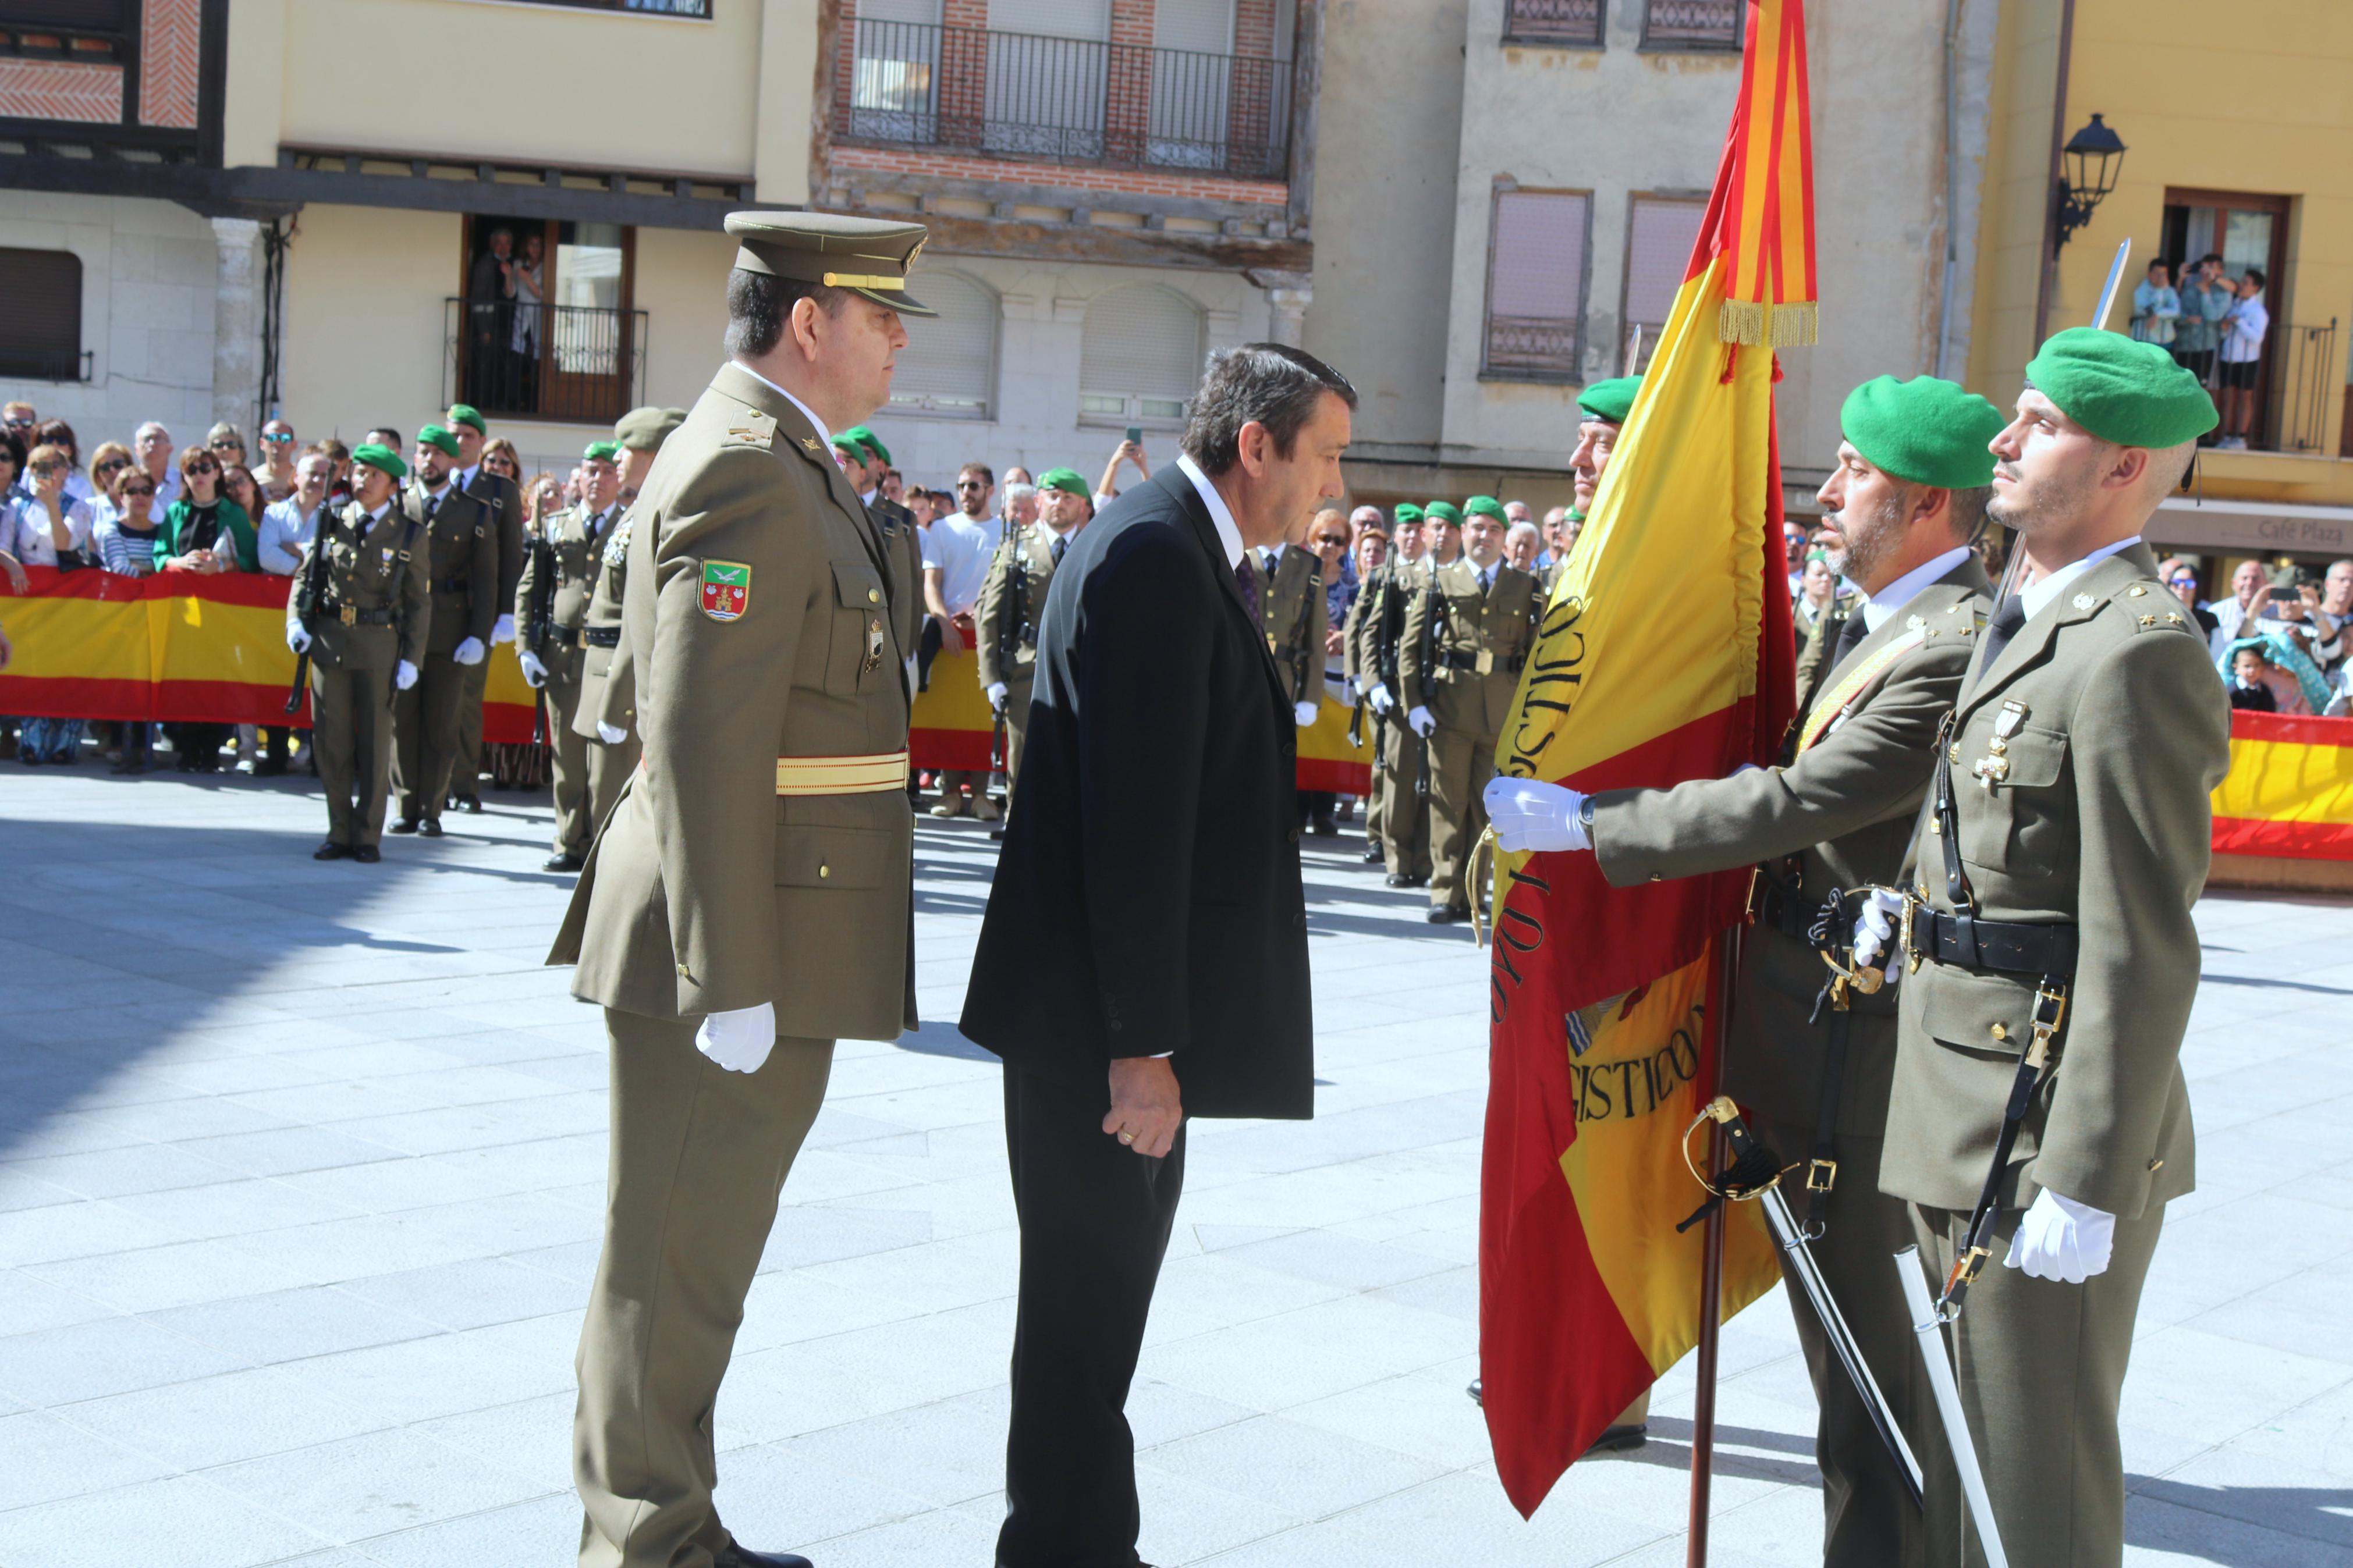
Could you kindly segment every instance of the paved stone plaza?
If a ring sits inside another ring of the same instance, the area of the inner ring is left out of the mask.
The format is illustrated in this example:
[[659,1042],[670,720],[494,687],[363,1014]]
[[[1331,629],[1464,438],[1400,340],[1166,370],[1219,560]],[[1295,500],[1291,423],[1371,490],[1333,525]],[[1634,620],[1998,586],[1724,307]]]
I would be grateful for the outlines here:
[[[0,788],[0,1565],[566,1565],[579,1525],[568,1478],[573,1349],[599,1236],[607,1104],[599,1022],[540,961],[570,879],[539,873],[550,821],[543,799],[496,795],[439,843],[388,838],[382,866],[311,863],[324,813],[308,782],[123,780],[6,764]],[[1681,1564],[1692,1383],[1686,1364],[1662,1384],[1646,1450],[1577,1467],[1530,1525],[1504,1502],[1465,1383],[1474,1374],[1476,1191],[1484,1075],[1483,965],[1466,931],[1423,925],[1420,896],[1389,892],[1351,855],[1310,843],[1321,1114],[1313,1124],[1197,1124],[1184,1203],[1134,1396],[1148,1558],[1165,1564]],[[984,1566],[997,1526],[1016,1255],[994,1062],[939,1021],[896,1046],[846,1042],[752,1300],[718,1418],[723,1517],[751,1546],[806,1550],[825,1568]],[[2343,1173],[2353,1095],[2353,908],[2219,895],[2200,906],[2208,970],[2188,1055],[2200,1137],[2199,1193],[2175,1206],[2150,1283],[2126,1405],[2132,1562],[2316,1566],[2353,1560],[2353,1180]],[[1732,1566],[1820,1561],[1811,1396],[1778,1294],[1727,1326],[1714,1562]],[[955,1018],[994,855],[977,825],[924,823],[918,837],[920,999],[930,1019]]]

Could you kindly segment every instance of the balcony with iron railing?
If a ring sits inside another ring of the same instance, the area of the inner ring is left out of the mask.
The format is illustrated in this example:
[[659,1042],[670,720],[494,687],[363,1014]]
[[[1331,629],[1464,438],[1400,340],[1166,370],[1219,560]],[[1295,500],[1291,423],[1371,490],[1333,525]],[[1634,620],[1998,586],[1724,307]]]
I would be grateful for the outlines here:
[[648,312],[608,307],[520,304],[504,299],[446,299],[443,403],[469,402],[487,414],[606,426],[644,401]]
[[861,17],[845,31],[835,97],[833,132],[842,142],[1072,165],[1155,170],[1254,180],[1282,179],[1287,174],[1293,77],[1293,62]]
[[[1623,0],[1638,7],[1641,21],[1641,47],[1656,51],[1737,51],[1742,46],[1746,7],[1743,0]],[[1605,45],[1609,0],[1505,0],[1503,42],[1506,44],[1598,49]]]
[[1743,0],[1645,0],[1641,47],[1646,50],[1704,52],[1741,50],[1746,6]]

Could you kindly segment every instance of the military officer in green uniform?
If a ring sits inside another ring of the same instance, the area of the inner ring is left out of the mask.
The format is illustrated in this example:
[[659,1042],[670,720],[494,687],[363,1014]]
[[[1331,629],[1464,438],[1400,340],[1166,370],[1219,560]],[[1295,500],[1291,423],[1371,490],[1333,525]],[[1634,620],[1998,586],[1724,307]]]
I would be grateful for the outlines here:
[[[2189,911],[2209,871],[2211,791],[2228,770],[2229,706],[2196,622],[2169,593],[2140,533],[2217,421],[2209,395],[2162,347],[2087,328],[2053,336],[2030,363],[2013,419],[1998,437],[1990,517],[2015,531],[2021,587],[1997,605],[1958,693],[1915,844],[1910,908],[1894,921],[1880,911],[1859,944],[1895,925],[1901,978],[1897,1052],[1880,1185],[1914,1205],[1914,1229],[1936,1282],[1963,1259],[1975,1273],[1952,1329],[1966,1407],[2010,1561],[2021,1568],[2120,1563],[2126,1492],[2116,1415],[2138,1302],[2168,1203],[2194,1187],[2191,1111],[2178,1057],[2200,976],[2200,949]],[[1931,1518],[1932,1564],[1963,1562],[1957,1522]],[[2007,1158],[1994,1167],[2014,1087],[2029,1091]]]
[[619,522],[617,444],[600,440],[586,447],[581,467],[584,492],[581,503],[553,519],[527,561],[513,604],[521,627],[519,658],[527,682],[546,694],[555,818],[554,852],[543,868],[554,872],[580,870],[596,826],[603,815],[591,797],[588,741],[575,728],[583,684],[586,616],[611,534]]
[[[1039,521],[1034,524],[1013,524],[993,558],[976,610],[978,679],[993,709],[1003,719],[1006,733],[1008,807],[1019,768],[1032,691],[1038,634],[1052,577],[1069,546],[1093,515],[1092,497],[1082,475],[1068,468],[1054,468],[1039,474]],[[1002,824],[991,829],[993,838],[1002,838]]]
[[377,862],[389,784],[394,695],[416,686],[427,644],[431,605],[420,523],[403,509],[398,488],[407,470],[396,451],[371,442],[353,451],[353,500],[322,513],[296,574],[288,610],[287,641],[296,654],[309,654],[313,752],[329,806],[330,832],[312,858]]
[[1535,577],[1502,562],[1503,540],[1508,525],[1502,504],[1492,497],[1475,496],[1463,506],[1463,558],[1438,568],[1409,605],[1398,661],[1409,727],[1430,744],[1430,923],[1443,923],[1467,918],[1471,905],[1463,878],[1472,847],[1486,826],[1481,793],[1493,770],[1493,758],[1544,609],[1542,591]]
[[1433,500],[1423,510],[1429,556],[1434,569],[1455,563],[1462,557],[1465,516],[1461,508],[1448,500]]
[[849,440],[844,467],[865,506],[873,516],[892,560],[892,602],[902,647],[914,648],[920,634],[923,613],[922,603],[923,539],[913,511],[883,493],[882,486],[892,462],[889,450],[870,427],[860,423],[834,437],[837,453],[845,453],[844,437]]
[[887,399],[893,355],[906,345],[901,313],[927,313],[906,291],[905,271],[925,236],[921,226],[817,213],[737,213],[726,224],[742,246],[728,283],[728,361],[670,441],[636,503],[625,608],[645,751],[578,883],[550,962],[578,962],[574,994],[604,1006],[611,1064],[611,1160],[605,1241],[576,1357],[581,1386],[573,1449],[584,1514],[582,1568],[807,1567],[799,1556],[754,1553],[734,1542],[712,1506],[716,1463],[711,1415],[786,1174],[822,1100],[836,1038],[890,1040],[912,1024],[912,812],[906,794],[909,694],[883,540],[831,455],[829,428],[868,415]]
[[1367,813],[1368,859],[1377,857],[1386,864],[1388,885],[1393,888],[1422,887],[1430,876],[1427,801],[1417,788],[1422,742],[1409,731],[1398,705],[1398,653],[1409,605],[1426,583],[1430,568],[1424,508],[1407,501],[1395,507],[1391,552],[1359,594],[1348,618],[1345,658],[1348,672],[1376,714],[1377,755]]
[[[1743,944],[1739,994],[1724,1058],[1723,1088],[1748,1110],[1753,1131],[1795,1169],[1788,1196],[1803,1220],[1823,1227],[1812,1252],[1915,1455],[1930,1455],[1942,1440],[1890,1258],[1911,1239],[1906,1205],[1878,1189],[1894,1048],[1895,1000],[1888,991],[1824,993],[1831,975],[1820,952],[1845,942],[1860,889],[1898,883],[1936,747],[1989,607],[1989,586],[1972,545],[1982,527],[1994,462],[1988,445],[2005,422],[1991,404],[1947,381],[1878,377],[1845,399],[1837,464],[1819,492],[1827,523],[1841,535],[1844,569],[1867,590],[1815,707],[1799,714],[1786,765],[1662,789],[1611,790],[1586,798],[1554,784],[1498,777],[1486,793],[1501,847],[1592,851],[1613,886],[1761,865],[1756,928]],[[1820,1407],[1816,1454],[1824,1478],[1824,1563],[1834,1568],[1897,1568],[1924,1562],[1923,1520],[1794,1279],[1788,1294]]]
[[[633,510],[626,512],[596,555],[595,582],[582,625],[581,689],[572,724],[573,732],[586,744],[591,837],[601,828],[628,773],[636,768],[642,751],[637,731],[635,671],[622,641],[622,616]],[[634,496],[641,488],[664,439],[684,421],[685,410],[648,405],[628,413],[615,426],[614,443],[618,447],[617,486],[621,496]]]
[[[491,646],[514,641],[517,623],[505,607],[512,604],[525,561],[522,496],[517,479],[485,469],[480,459],[488,437],[485,417],[470,405],[454,404],[447,410],[444,425],[457,438],[460,447],[454,479],[458,488],[488,506],[500,547],[496,601],[501,611],[493,624]],[[463,668],[464,691],[459,712],[459,752],[454,769],[455,794],[469,812],[480,812],[483,710],[489,660]]]
[[459,444],[448,427],[431,423],[422,427],[415,448],[415,480],[401,500],[406,512],[422,522],[418,551],[426,557],[432,607],[430,628],[417,681],[395,698],[392,789],[399,795],[399,816],[389,831],[440,837],[442,810],[459,748],[459,721],[469,671],[484,660],[501,605],[496,595],[499,542],[488,505],[459,489],[452,476]]

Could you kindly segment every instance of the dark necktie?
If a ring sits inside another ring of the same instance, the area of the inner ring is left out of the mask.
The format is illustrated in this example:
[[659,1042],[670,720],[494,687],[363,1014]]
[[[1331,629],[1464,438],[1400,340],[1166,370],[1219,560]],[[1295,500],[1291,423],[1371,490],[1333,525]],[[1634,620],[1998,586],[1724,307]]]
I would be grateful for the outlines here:
[[2028,618],[2021,595],[2013,594],[2003,601],[1987,625],[1979,669],[1989,669],[2000,657],[2009,642]]
[[1053,565],[1059,567],[1069,547],[1068,536],[1057,536],[1050,548],[1050,557]]
[[1255,625],[1260,618],[1260,604],[1257,574],[1250,555],[1246,552],[1235,569],[1237,583],[1247,612]]
[[1869,635],[1869,627],[1863,606],[1858,604],[1843,623],[1832,657],[1831,668],[1834,670]]

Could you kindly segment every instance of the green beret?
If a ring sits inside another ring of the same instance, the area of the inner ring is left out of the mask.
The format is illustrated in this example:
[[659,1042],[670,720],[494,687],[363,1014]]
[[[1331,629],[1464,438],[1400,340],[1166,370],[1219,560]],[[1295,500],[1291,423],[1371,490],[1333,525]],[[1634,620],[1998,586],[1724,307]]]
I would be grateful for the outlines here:
[[1462,511],[1451,502],[1434,500],[1425,507],[1425,520],[1430,521],[1442,522],[1458,527],[1461,525],[1463,519]]
[[869,426],[861,424],[851,427],[843,433],[865,448],[871,458],[879,459],[887,467],[893,461],[889,451]]
[[480,434],[487,435],[487,426],[482,416],[474,406],[464,404],[452,404],[447,411],[447,419],[451,426],[461,425],[470,426]]
[[2165,347],[2089,327],[2065,329],[2048,340],[2026,368],[2026,381],[2073,421],[2097,437],[2120,446],[2156,448],[2174,447],[2208,433],[2220,422],[2213,402],[2195,374],[2176,362]]
[[1508,518],[1501,502],[1494,498],[1482,495],[1470,497],[1464,504],[1463,510],[1465,513],[1484,515],[1507,523]]
[[1620,426],[1625,422],[1641,384],[1640,376],[1622,376],[1593,383],[1584,387],[1578,395],[1577,406],[1587,418]]
[[595,461],[617,462],[621,449],[617,443],[608,441],[591,442],[584,451],[583,461]]
[[408,468],[401,458],[389,447],[378,443],[364,443],[352,450],[353,462],[375,467],[396,481],[405,479]]
[[1586,520],[1587,515],[1571,508],[1565,513],[1564,521],[1582,523]]
[[1423,508],[1414,503],[1406,502],[1398,504],[1394,510],[1395,526],[1402,527],[1409,522],[1419,522],[1424,521],[1425,513]]
[[1078,472],[1066,467],[1050,468],[1038,476],[1036,485],[1040,489],[1051,489],[1092,500],[1092,493],[1091,488]]
[[615,426],[614,439],[622,448],[637,451],[658,451],[668,436],[683,423],[687,413],[682,409],[648,405],[634,409],[621,417]]
[[1848,395],[1840,413],[1843,437],[1875,468],[1909,483],[1950,489],[1972,489],[1991,484],[1994,459],[1989,445],[2009,421],[1990,402],[1951,382],[1924,374],[1905,382],[1885,374],[1860,385]]
[[448,456],[456,457],[459,451],[459,440],[449,429],[438,424],[427,424],[418,432],[418,442],[436,447]]

